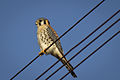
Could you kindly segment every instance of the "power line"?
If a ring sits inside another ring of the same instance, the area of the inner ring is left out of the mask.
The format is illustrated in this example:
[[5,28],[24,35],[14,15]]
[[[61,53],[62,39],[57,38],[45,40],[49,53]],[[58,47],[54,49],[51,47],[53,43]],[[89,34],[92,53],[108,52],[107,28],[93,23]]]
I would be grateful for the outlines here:
[[91,10],[84,16],[79,20],[70,28],[65,32],[56,40],[48,47],[45,49],[45,53],[46,51],[47,50],[56,42],[67,33],[72,29],[81,21],[87,16],[94,10],[104,2],[106,0],[103,0]]
[[55,71],[49,76],[45,79],[47,80],[52,76],[58,71],[65,65],[69,62],[74,58],[81,52],[86,48],[97,39],[107,31],[114,25],[119,21],[120,21],[120,18],[117,20],[111,25],[101,33],[91,41],[84,47],[77,53],[70,59],[68,60],[66,64],[64,64]]
[[12,80],[19,74],[26,68],[39,57],[39,55],[37,56],[24,67],[11,78],[10,80]]
[[[46,51],[47,50],[56,42],[66,34],[72,29],[81,21],[87,16],[94,10],[101,4],[106,0],[101,1],[97,6],[96,6],[91,10],[84,16],[79,20],[71,27],[65,32],[56,40],[49,46],[45,49],[45,53]],[[26,68],[34,61],[40,56],[38,55],[24,67],[13,76],[10,80],[14,79],[14,78],[19,74]]]
[[[96,49],[89,55],[78,64],[73,68],[73,70],[77,68],[79,65],[80,67],[80,63],[81,64],[89,58],[94,54],[96,53],[94,52],[96,52],[106,44],[116,36],[120,33],[120,30],[116,33],[106,41]],[[61,80],[67,76],[70,72],[69,72],[65,74],[60,80]]]
[[37,80],[47,72],[54,66],[64,57],[68,54],[75,48],[78,46],[87,39],[99,29],[111,19],[120,12],[120,10],[119,10],[116,12],[110,17],[105,21],[103,22],[105,23],[103,23],[92,32],[82,40],[76,45],[73,47],[61,58],[52,65],[45,71],[39,76],[35,79]]
[[[68,31],[72,29],[74,27],[87,16],[94,10],[101,4],[106,0],[104,0],[102,1],[98,4],[85,15],[78,21],[69,29],[68,30]],[[37,80],[47,72],[56,64],[60,61],[63,57],[61,58],[50,67],[39,76],[35,79]],[[57,39],[61,38],[61,36],[62,36],[67,32],[67,30],[64,34],[63,32],[63,35],[62,35]]]

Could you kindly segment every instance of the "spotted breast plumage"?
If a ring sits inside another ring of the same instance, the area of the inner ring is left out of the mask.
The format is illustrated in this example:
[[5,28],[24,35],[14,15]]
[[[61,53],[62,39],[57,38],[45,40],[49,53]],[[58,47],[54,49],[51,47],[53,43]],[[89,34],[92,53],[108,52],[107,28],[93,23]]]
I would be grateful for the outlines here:
[[41,51],[47,55],[47,54],[51,54],[52,55],[58,59],[59,59],[62,58],[63,59],[60,61],[64,64],[65,64],[67,64],[64,66],[66,66],[66,68],[70,71],[72,76],[75,77],[77,77],[75,73],[73,72],[73,68],[71,64],[70,63],[66,63],[68,64],[65,63],[68,61],[66,60],[68,59],[64,58],[61,57],[63,57],[64,53],[63,55],[63,50],[59,39],[56,43],[54,43],[45,53],[44,51],[47,47],[51,45],[57,38],[58,40],[58,36],[54,29],[50,26],[50,21],[49,23],[48,19],[44,18],[41,18],[36,21],[37,29],[37,37],[40,48]]

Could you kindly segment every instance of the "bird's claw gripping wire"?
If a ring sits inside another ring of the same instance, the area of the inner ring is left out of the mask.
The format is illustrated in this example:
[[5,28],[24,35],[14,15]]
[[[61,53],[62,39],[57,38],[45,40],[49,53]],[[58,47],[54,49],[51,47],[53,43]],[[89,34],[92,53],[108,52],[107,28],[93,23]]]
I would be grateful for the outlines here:
[[45,50],[41,50],[43,51],[39,52],[40,57],[41,56],[45,54],[46,54]]

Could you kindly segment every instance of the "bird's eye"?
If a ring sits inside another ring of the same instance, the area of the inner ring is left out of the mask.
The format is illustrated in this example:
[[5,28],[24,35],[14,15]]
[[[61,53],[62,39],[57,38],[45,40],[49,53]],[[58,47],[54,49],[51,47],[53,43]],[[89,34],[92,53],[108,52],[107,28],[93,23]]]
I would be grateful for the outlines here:
[[42,20],[38,20],[41,22],[42,22]]
[[44,24],[46,24],[46,21],[44,21]]

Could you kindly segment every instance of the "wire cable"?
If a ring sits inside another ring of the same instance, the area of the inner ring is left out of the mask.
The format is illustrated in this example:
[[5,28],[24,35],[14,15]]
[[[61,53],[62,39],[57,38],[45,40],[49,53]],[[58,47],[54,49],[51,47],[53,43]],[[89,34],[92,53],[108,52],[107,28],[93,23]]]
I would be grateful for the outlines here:
[[[95,7],[89,12],[84,16],[77,22],[70,28],[65,32],[56,40],[49,46],[45,49],[45,52],[56,42],[66,34],[72,29],[81,21],[87,16],[95,9],[101,4],[106,0],[104,0],[102,1]],[[34,61],[40,56],[38,55],[24,67],[11,78],[10,80],[14,79],[18,74],[19,74],[26,68]]]
[[69,62],[74,58],[81,52],[86,48],[97,39],[107,31],[114,25],[119,21],[120,21],[120,18],[117,20],[111,25],[101,33],[91,41],[84,47],[77,53],[70,59],[68,60],[66,64],[64,64],[55,71],[49,76],[45,79],[47,80],[52,76],[58,71],[65,65]]
[[[78,64],[73,68],[73,70],[76,69],[79,65],[80,67],[80,63],[81,64],[89,58],[94,54],[96,53],[94,52],[96,52],[106,44],[116,36],[120,33],[120,30],[116,33],[106,41],[96,49],[89,55]],[[61,80],[67,76],[70,72],[66,73],[62,78],[59,79]]]
[[100,5],[106,0],[102,0],[99,4],[96,5],[98,6],[96,6],[91,10],[84,16],[79,20],[70,28],[65,32],[56,40],[48,47],[45,49],[45,53],[46,51],[47,50],[55,43],[62,37],[72,29],[81,21],[87,16]]
[[27,67],[39,57],[39,55],[37,56],[24,67],[11,78],[10,80],[12,80],[19,74]]
[[[66,34],[72,29],[81,21],[86,17],[94,10],[101,4],[106,0],[101,1],[97,6],[96,6],[91,10],[84,16],[79,20],[71,27],[65,32],[56,40],[47,48],[45,49],[45,53],[46,51],[47,50],[56,42]],[[34,61],[40,56],[38,55],[32,60],[24,67],[13,76],[10,80],[14,79],[18,74],[19,74],[26,68]]]
[[39,76],[35,79],[37,80],[47,72],[54,66],[64,57],[68,54],[75,48],[78,46],[87,39],[98,30],[111,19],[120,12],[120,10],[119,10],[116,12],[110,17],[105,21],[103,22],[105,23],[103,23],[92,32],[82,40],[76,45],[69,50],[63,57],[59,59],[52,65],[45,71]]

